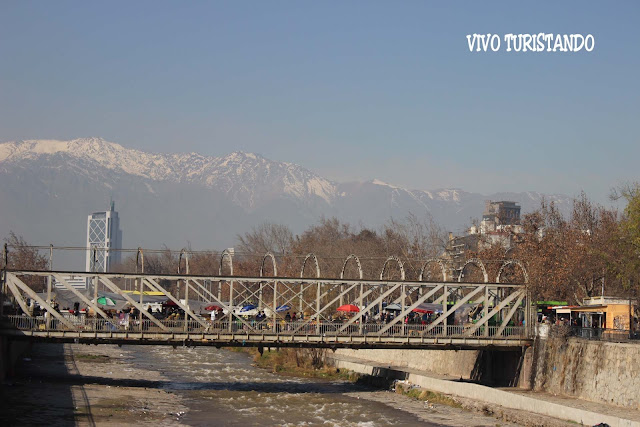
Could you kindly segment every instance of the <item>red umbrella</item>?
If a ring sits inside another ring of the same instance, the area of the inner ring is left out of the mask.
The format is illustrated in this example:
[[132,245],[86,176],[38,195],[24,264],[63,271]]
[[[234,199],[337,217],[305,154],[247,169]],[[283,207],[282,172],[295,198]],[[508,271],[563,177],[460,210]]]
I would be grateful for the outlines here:
[[223,309],[223,308],[217,305],[210,305],[206,307],[205,306],[205,310],[210,311],[222,311]]
[[337,311],[352,312],[358,312],[360,311],[358,307],[352,304],[345,304],[347,305],[343,305],[337,308]]
[[428,313],[433,313],[433,311],[418,307],[414,309],[411,311],[418,313],[423,313],[421,314]]

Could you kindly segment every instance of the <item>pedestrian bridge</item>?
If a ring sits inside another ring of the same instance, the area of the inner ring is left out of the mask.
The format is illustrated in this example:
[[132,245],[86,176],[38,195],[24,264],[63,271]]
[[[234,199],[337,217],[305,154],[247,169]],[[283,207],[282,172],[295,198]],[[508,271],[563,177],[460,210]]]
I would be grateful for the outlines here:
[[[495,282],[490,283],[486,275],[483,283],[446,282],[446,274],[441,281],[382,280],[372,280],[316,277],[208,276],[184,274],[108,273],[20,270],[4,269],[2,277],[2,294],[0,334],[16,339],[94,344],[224,346],[341,348],[487,349],[510,350],[532,344],[531,322],[533,310],[524,284],[500,283],[500,273]],[[82,314],[62,310],[53,302],[51,284],[54,279],[64,287],[87,312]],[[110,311],[109,306],[96,302],[106,293],[122,299],[131,310],[125,320]],[[148,311],[149,294],[159,295],[172,306],[173,316]],[[76,290],[66,279],[70,275],[88,281],[89,291]],[[245,315],[241,308],[249,305],[270,314],[266,318]],[[27,283],[48,283],[47,292],[35,293]],[[218,316],[212,321],[204,305],[219,307]],[[301,313],[302,317],[292,321],[285,319],[284,310]],[[356,306],[347,313],[337,309],[348,304]],[[136,292],[126,292],[125,283],[134,284]],[[380,314],[387,312],[388,316],[381,320]]]

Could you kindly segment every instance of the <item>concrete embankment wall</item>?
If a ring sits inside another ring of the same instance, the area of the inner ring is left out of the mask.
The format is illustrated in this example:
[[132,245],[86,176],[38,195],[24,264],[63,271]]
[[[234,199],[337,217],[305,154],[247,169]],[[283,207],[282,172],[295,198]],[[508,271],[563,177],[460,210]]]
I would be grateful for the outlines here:
[[474,368],[480,352],[472,350],[461,350],[459,351],[449,350],[367,350],[339,349],[334,353],[338,356],[343,355],[349,357],[359,358],[373,361],[381,365],[386,365],[432,372],[436,374],[456,377],[460,377],[464,379],[469,379],[473,377]]
[[523,369],[522,351],[434,350],[362,350],[338,349],[335,354],[372,361],[379,364],[430,372],[434,374],[473,380],[485,385],[514,386],[529,387]]
[[572,338],[550,338],[536,342],[534,353],[534,389],[580,398],[596,402],[602,402],[631,408],[640,409],[640,343],[613,343]]
[[497,352],[461,350],[353,350],[341,349],[336,351],[336,357],[342,355],[372,362],[382,366],[394,366],[457,378],[470,379],[486,385],[515,386],[598,402],[636,409],[640,409],[640,343],[616,343],[557,337],[537,340],[533,348],[529,348],[522,352]]
[[369,363],[359,362],[354,359],[350,360],[339,360],[340,355],[335,355],[333,361],[336,367],[346,369],[363,374],[390,379],[402,379],[429,390],[476,400],[492,405],[497,405],[507,408],[525,411],[556,418],[563,420],[569,420],[584,425],[596,425],[600,423],[606,423],[613,427],[640,427],[640,422],[610,415],[604,415],[582,409],[566,406],[543,400],[538,400],[534,398],[520,395],[471,383],[437,379],[425,375],[377,366]]

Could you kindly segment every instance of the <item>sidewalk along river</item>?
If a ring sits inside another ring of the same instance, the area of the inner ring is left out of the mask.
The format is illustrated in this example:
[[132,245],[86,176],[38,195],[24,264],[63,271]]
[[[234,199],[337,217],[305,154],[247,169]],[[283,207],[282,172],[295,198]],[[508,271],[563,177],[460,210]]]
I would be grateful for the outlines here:
[[158,371],[171,380],[163,387],[182,396],[189,410],[180,420],[180,424],[199,426],[211,425],[224,426],[288,426],[311,425],[340,426],[475,425],[506,425],[493,418],[451,407],[430,405],[390,392],[341,381],[286,377],[253,366],[251,358],[248,354],[206,347],[187,348],[182,346],[175,349],[169,347],[154,346],[141,348],[128,347],[134,359],[133,363],[144,369]]

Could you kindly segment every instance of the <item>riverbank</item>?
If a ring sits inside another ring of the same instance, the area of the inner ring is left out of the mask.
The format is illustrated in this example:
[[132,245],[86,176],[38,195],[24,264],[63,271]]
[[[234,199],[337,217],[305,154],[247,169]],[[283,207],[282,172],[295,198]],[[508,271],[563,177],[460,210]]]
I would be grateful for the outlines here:
[[138,367],[131,363],[133,357],[127,349],[109,345],[93,346],[74,344],[36,344],[25,354],[16,367],[16,375],[3,382],[0,394],[5,407],[0,414],[0,423],[4,426],[30,425],[67,426],[135,424],[142,425],[180,425],[180,418],[188,408],[183,405],[181,397],[175,393],[163,390],[162,385],[168,379],[158,372]]

